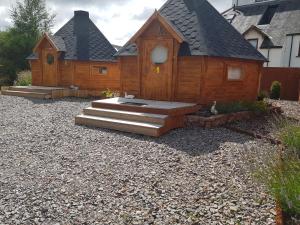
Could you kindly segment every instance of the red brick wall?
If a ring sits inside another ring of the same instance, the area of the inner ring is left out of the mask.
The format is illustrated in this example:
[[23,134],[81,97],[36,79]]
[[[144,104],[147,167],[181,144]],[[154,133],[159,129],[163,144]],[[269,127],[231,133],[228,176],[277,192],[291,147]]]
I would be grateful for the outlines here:
[[265,91],[269,91],[272,83],[274,81],[278,81],[282,84],[281,99],[286,100],[292,100],[296,101],[300,99],[300,68],[263,68],[262,72],[261,83],[261,87],[260,89]]

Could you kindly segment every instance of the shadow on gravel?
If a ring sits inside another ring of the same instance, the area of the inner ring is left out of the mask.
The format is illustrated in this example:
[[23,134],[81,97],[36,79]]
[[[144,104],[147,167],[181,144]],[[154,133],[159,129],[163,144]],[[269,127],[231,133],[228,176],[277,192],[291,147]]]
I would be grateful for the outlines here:
[[234,143],[242,145],[254,139],[252,137],[234,132],[224,128],[205,129],[201,128],[183,128],[174,130],[165,135],[161,137],[157,138],[135,134],[100,128],[96,128],[84,127],[84,129],[91,129],[95,131],[100,131],[109,133],[113,136],[124,136],[138,141],[145,142],[145,148],[149,147],[149,142],[167,146],[176,150],[184,152],[192,156],[199,156],[214,152],[218,150],[224,143]]

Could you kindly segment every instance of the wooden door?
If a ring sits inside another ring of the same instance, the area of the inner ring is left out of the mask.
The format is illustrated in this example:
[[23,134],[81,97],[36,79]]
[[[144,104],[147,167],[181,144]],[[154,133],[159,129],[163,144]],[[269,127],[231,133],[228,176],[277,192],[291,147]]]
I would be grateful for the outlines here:
[[43,68],[43,86],[51,86],[49,87],[57,86],[57,60],[56,51],[50,48],[48,49],[44,49],[42,50]]
[[[173,39],[150,39],[148,40],[143,40],[142,59],[141,68],[142,66],[141,72],[142,70],[141,77],[141,97],[145,99],[157,100],[166,101],[171,101],[172,86],[171,88],[172,82],[173,54]],[[153,62],[152,55],[153,50],[158,46],[163,47],[167,49],[167,60],[163,63],[157,64]]]

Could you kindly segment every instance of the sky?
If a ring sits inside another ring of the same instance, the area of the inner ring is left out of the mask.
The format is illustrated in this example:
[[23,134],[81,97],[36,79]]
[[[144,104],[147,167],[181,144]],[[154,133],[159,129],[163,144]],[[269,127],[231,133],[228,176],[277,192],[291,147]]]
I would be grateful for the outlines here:
[[[89,11],[92,20],[112,44],[121,45],[125,44],[130,38],[143,24],[151,15],[155,9],[159,9],[167,0],[46,0],[46,5],[50,12],[56,14],[55,25],[52,31],[54,33],[70,19],[73,15],[75,10],[82,10]],[[9,9],[14,5],[17,0],[0,0],[0,30],[3,30],[11,25],[9,13]],[[232,0],[208,0],[215,8],[221,12],[231,7]]]

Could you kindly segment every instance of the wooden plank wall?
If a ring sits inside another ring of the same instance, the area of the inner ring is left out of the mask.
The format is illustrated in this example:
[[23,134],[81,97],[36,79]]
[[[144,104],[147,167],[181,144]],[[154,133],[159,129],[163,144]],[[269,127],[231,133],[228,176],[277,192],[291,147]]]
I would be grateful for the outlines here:
[[[108,89],[119,91],[120,89],[120,71],[118,62],[89,62],[71,61],[68,60],[64,61],[60,61],[58,68],[59,73],[58,76],[58,86],[64,87],[68,87],[71,85],[79,86],[78,87],[83,90],[93,90],[102,91]],[[32,85],[41,86],[47,86],[47,84],[43,83],[43,74],[42,69],[41,60],[31,60],[32,80],[33,80]],[[107,67],[108,72],[105,76],[99,73],[99,67]]]
[[138,60],[136,56],[131,56],[127,57],[121,57],[120,59],[121,79],[121,91],[122,93],[126,92],[129,94],[134,95],[138,97],[139,96],[140,88],[140,82],[138,68]]
[[[97,90],[102,91],[107,89],[116,90],[120,90],[120,71],[118,62],[84,62],[74,61],[74,73],[73,84],[83,90]],[[108,73],[104,75],[99,73],[99,67],[107,67]]]
[[[257,97],[262,63],[246,60],[236,60],[221,58],[214,58],[210,57],[205,59],[206,72],[202,80],[203,83],[201,87],[201,98],[200,103],[205,104],[210,104],[214,101],[223,102],[238,101],[236,100],[254,101]],[[244,75],[242,80],[238,81],[231,81],[227,79],[227,70],[228,66],[233,66],[242,67]]]
[[263,91],[267,91],[269,92],[271,85],[273,81],[279,81],[282,85],[281,99],[286,100],[291,100],[295,101],[300,100],[300,68],[273,68],[269,67],[267,68],[263,68],[262,72],[261,83],[261,88],[259,88]]
[[42,86],[43,81],[42,80],[42,64],[41,60],[31,60],[30,63],[32,75],[32,85],[35,86]]
[[[178,74],[176,78],[174,90],[174,97],[175,101],[190,102],[194,102],[202,104],[210,104],[214,101],[223,102],[228,102],[242,100],[254,101],[257,97],[261,71],[262,63],[246,60],[246,61],[221,58],[193,57],[178,57]],[[139,85],[137,60],[136,57],[121,57],[121,82],[122,89],[130,93],[138,95]],[[239,81],[229,81],[227,78],[227,66],[240,66],[243,70],[243,79]]]

